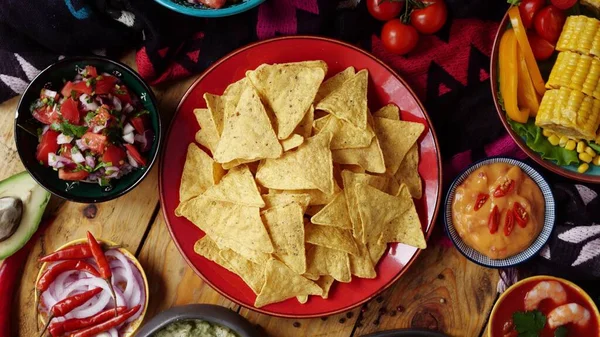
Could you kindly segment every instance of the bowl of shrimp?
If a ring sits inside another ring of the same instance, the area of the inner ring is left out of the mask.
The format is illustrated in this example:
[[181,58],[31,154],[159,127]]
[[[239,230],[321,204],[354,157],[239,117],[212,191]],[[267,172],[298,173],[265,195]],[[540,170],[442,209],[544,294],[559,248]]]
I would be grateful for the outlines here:
[[575,284],[567,280],[550,276],[534,276],[517,282],[502,293],[493,308],[490,317],[487,337],[517,337],[529,332],[528,336],[551,337],[558,336],[568,337],[587,336],[600,336],[600,314],[594,302],[585,291]]

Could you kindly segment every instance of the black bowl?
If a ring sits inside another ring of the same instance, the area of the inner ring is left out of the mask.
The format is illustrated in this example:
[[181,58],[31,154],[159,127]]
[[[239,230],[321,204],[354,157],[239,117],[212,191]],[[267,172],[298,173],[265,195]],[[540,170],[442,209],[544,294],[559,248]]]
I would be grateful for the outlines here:
[[[14,131],[16,147],[23,165],[37,182],[54,195],[71,201],[85,203],[94,203],[107,201],[123,195],[131,190],[141,182],[149,172],[158,156],[161,139],[161,122],[155,97],[151,89],[137,73],[129,67],[119,62],[102,57],[78,57],[64,59],[53,64],[42,71],[35,77],[26,89],[19,102],[15,118],[15,127]],[[96,184],[60,180],[56,171],[40,164],[36,158],[36,152],[38,141],[35,130],[44,126],[32,117],[29,107],[39,96],[41,89],[45,87],[58,91],[62,88],[64,80],[69,80],[75,77],[78,71],[87,65],[96,67],[99,73],[106,72],[118,77],[140,100],[144,108],[150,112],[150,119],[155,138],[151,148],[147,155],[148,163],[146,167],[137,169],[119,179],[113,179],[110,186],[103,187]]]
[[201,304],[195,304],[191,305],[181,306],[169,309],[159,314],[153,318],[140,329],[136,334],[137,337],[149,337],[170,323],[177,321],[184,320],[196,319],[205,321],[226,327],[235,332],[239,337],[256,337],[260,336],[252,324],[235,312],[227,308],[215,305]]

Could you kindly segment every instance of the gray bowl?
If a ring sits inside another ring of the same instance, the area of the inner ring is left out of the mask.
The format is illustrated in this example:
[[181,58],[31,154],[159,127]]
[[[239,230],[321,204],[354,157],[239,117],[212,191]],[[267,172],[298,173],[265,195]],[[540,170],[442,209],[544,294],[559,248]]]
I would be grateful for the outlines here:
[[258,333],[252,324],[235,312],[227,308],[215,305],[201,304],[195,304],[183,306],[175,307],[162,312],[153,318],[148,322],[136,333],[136,337],[149,337],[170,323],[181,320],[196,319],[202,320],[226,327],[237,333],[241,337],[259,337]]

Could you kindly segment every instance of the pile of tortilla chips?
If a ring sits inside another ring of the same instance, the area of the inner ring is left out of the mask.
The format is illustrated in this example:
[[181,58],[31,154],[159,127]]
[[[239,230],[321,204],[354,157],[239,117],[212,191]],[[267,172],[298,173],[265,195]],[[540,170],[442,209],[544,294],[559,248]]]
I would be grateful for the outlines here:
[[417,170],[419,159],[417,140],[425,128],[422,124],[399,120],[399,108],[389,104],[371,115],[367,106],[368,71],[350,67],[324,81],[328,67],[322,60],[295,63],[264,65],[246,73],[246,77],[230,85],[221,96],[205,93],[207,108],[194,110],[200,127],[195,140],[210,152],[205,151],[193,143],[189,145],[180,188],[180,203],[176,211],[176,216],[184,216],[206,233],[195,245],[195,251],[241,277],[257,296],[255,306],[260,307],[295,297],[304,304],[312,294],[326,299],[334,281],[350,282],[352,277],[373,278],[377,276],[375,267],[391,242],[399,242],[425,249],[426,243],[412,198],[420,198],[422,193],[421,181]]

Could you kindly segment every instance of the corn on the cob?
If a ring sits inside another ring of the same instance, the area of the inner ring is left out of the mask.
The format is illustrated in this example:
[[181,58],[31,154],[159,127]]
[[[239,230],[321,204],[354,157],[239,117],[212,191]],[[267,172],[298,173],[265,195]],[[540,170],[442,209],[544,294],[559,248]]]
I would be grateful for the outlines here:
[[549,89],[557,89],[561,87],[566,87],[570,89],[582,91],[585,94],[600,99],[600,60],[588,55],[582,55],[572,52],[562,52],[558,54],[557,61],[553,67],[548,81],[545,86]]
[[600,21],[590,17],[580,15],[578,16],[568,16],[562,32],[557,43],[556,50],[561,51],[575,51],[582,54],[600,56]]
[[584,95],[581,91],[571,90],[563,87],[557,90],[551,90],[547,91],[542,100],[535,123],[538,126],[547,129],[561,135],[564,135],[570,138],[592,140],[596,139],[596,132],[600,123],[600,100]]

